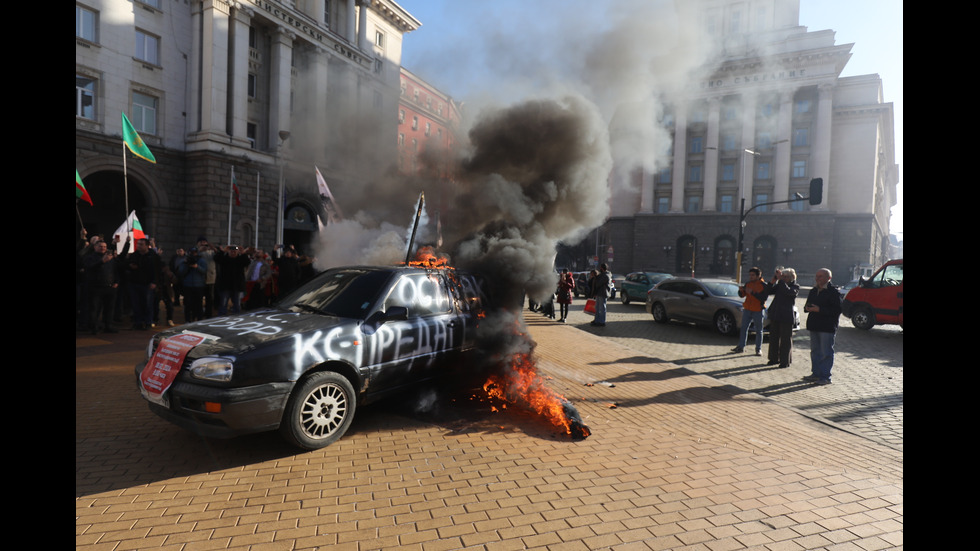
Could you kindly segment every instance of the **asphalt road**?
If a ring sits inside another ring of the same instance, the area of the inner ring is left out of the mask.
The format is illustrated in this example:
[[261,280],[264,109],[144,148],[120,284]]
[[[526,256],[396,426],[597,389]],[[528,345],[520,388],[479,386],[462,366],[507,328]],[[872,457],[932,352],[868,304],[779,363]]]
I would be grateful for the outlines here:
[[[729,351],[737,344],[737,337],[721,336],[711,328],[676,322],[661,324],[654,322],[642,303],[621,304],[617,297],[608,304],[607,325],[602,328],[589,326],[592,316],[583,312],[585,299],[575,299],[570,311],[568,325],[606,338],[655,357],[712,377],[741,389],[765,396],[808,415],[899,450],[903,450],[903,355],[904,333],[898,326],[877,326],[868,331],[854,328],[849,319],[842,316],[835,347],[836,351],[832,385],[818,386],[803,382],[801,377],[810,374],[809,335],[805,329],[798,330],[794,337],[793,364],[786,370],[767,365],[768,340],[763,345],[763,357],[753,356],[752,336],[744,354],[734,354]],[[804,299],[799,298],[797,304],[804,327],[806,315],[802,310]],[[801,289],[800,296],[804,298],[808,289]],[[541,315],[527,312],[528,317]]]

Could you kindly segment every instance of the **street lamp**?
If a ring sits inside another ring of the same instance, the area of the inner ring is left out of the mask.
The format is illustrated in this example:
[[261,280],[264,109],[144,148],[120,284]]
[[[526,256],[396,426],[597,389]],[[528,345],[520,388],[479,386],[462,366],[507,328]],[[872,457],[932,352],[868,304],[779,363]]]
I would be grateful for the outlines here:
[[280,140],[277,150],[277,157],[279,164],[279,191],[277,197],[277,214],[278,212],[277,221],[276,245],[283,243],[284,196],[284,171],[283,148],[285,142],[290,136],[290,132],[285,130],[280,130],[278,133]]

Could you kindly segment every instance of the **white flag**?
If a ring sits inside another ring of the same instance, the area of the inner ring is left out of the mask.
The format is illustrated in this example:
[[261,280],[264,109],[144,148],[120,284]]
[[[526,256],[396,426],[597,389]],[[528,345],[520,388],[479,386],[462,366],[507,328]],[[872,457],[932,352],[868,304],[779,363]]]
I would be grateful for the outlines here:
[[341,211],[329,189],[325,180],[316,166],[315,167],[316,179],[321,200],[328,217],[328,221],[332,223],[339,222],[343,216]]

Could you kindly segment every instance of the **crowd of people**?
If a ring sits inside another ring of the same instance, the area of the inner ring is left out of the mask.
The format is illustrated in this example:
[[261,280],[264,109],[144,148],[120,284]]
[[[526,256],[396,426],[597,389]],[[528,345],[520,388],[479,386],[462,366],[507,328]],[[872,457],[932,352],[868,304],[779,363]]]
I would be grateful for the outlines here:
[[76,329],[81,331],[115,333],[127,317],[133,329],[144,330],[162,324],[175,326],[175,308],[182,308],[184,323],[267,306],[314,275],[313,258],[299,254],[294,246],[277,245],[273,255],[255,247],[242,248],[234,244],[214,245],[202,236],[189,249],[178,248],[168,259],[152,238],[138,239],[133,245],[127,237],[118,253],[119,235],[108,241],[102,236],[89,237],[83,229],[76,247]]

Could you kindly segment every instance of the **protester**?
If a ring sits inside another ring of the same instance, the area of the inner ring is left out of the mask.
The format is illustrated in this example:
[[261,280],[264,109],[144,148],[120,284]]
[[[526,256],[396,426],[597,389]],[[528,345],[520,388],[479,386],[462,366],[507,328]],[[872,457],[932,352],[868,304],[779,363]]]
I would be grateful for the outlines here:
[[567,319],[570,304],[572,303],[572,298],[575,286],[575,282],[572,276],[567,269],[562,269],[558,284],[556,293],[557,301],[560,306],[560,317],[559,322],[565,323]]
[[776,269],[772,279],[766,286],[766,293],[774,297],[768,308],[769,334],[768,365],[776,365],[780,368],[788,368],[792,362],[792,348],[793,326],[795,321],[794,312],[794,304],[799,292],[799,286],[796,282],[796,271],[792,268]]
[[117,333],[112,324],[113,314],[117,291],[119,284],[119,268],[114,249],[109,249],[106,241],[98,241],[89,253],[83,257],[83,263],[89,302],[88,311],[90,316],[89,327],[91,334],[95,335],[101,330],[107,333]]
[[767,297],[765,284],[761,277],[761,269],[753,266],[749,271],[749,282],[739,287],[738,295],[745,298],[743,303],[740,335],[738,344],[731,352],[740,353],[744,351],[750,326],[754,326],[756,332],[755,345],[755,355],[760,357],[763,338],[763,327],[765,303]]
[[612,293],[613,283],[606,264],[602,262],[598,274],[593,281],[592,290],[595,302],[595,318],[590,325],[602,327],[606,326],[606,314],[607,302]]
[[244,252],[236,245],[231,244],[220,248],[214,255],[213,259],[219,269],[215,285],[215,289],[218,302],[217,307],[218,315],[223,316],[228,314],[229,300],[231,303],[231,312],[236,314],[241,312],[241,298],[245,288],[245,271],[250,263],[249,254],[251,250],[247,248]]
[[152,301],[158,282],[158,275],[160,271],[158,267],[159,259],[155,252],[151,251],[149,240],[145,238],[136,241],[136,250],[130,254],[129,249],[130,240],[127,236],[123,251],[119,257],[123,265],[124,277],[128,286],[132,311],[133,329],[142,330],[150,328],[152,323]]
[[206,284],[206,280],[208,269],[208,262],[199,252],[198,247],[192,247],[187,255],[178,261],[177,273],[185,294],[184,307],[184,319],[185,323],[204,319],[203,301]]
[[810,332],[811,354],[811,375],[803,377],[804,381],[813,382],[819,385],[831,385],[831,371],[834,363],[835,345],[835,337],[841,313],[841,299],[839,290],[831,283],[832,273],[828,268],[821,268],[815,275],[815,285],[808,294],[804,308],[807,313],[806,329]]

